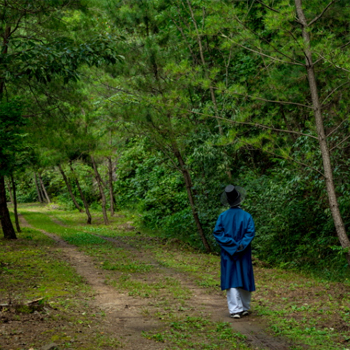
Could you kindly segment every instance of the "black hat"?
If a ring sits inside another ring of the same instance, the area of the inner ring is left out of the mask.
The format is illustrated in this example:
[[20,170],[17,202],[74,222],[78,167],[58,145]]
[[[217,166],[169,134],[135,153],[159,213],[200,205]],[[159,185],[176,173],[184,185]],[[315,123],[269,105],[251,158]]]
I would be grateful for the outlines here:
[[245,198],[246,192],[242,187],[238,186],[228,185],[225,189],[221,196],[221,203],[225,206],[235,207],[242,203],[242,202]]

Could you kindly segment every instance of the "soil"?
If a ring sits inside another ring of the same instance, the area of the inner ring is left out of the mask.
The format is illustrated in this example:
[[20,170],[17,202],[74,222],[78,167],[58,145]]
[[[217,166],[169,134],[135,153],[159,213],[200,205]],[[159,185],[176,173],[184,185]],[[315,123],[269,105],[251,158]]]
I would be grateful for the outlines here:
[[[78,274],[82,276],[94,291],[88,299],[81,301],[88,305],[89,310],[96,310],[95,314],[105,313],[105,317],[96,317],[98,326],[93,329],[82,329],[78,332],[88,334],[92,332],[112,335],[122,340],[122,348],[127,350],[142,349],[164,349],[164,344],[153,341],[142,336],[142,331],[159,330],[162,326],[161,322],[142,313],[142,309],[152,307],[147,299],[132,297],[106,284],[107,272],[98,268],[93,259],[80,251],[76,247],[69,244],[56,235],[48,232],[41,231],[56,242],[62,258],[75,268]],[[253,313],[239,320],[233,320],[229,316],[224,295],[219,291],[212,292],[199,287],[191,281],[190,277],[173,269],[161,266],[151,255],[144,251],[140,255],[140,251],[128,242],[127,238],[120,239],[116,238],[101,237],[122,248],[138,255],[145,263],[157,265],[168,275],[175,277],[184,286],[192,291],[193,295],[190,302],[193,308],[205,310],[211,317],[213,321],[230,322],[234,331],[241,333],[247,337],[247,341],[253,349],[270,349],[281,350],[290,349],[290,346],[286,340],[271,336],[265,331],[266,327],[262,318]],[[9,312],[0,321],[2,334],[7,334],[10,324],[12,323],[11,329],[16,329],[16,335],[12,336],[13,342],[9,342],[5,345],[0,343],[0,349],[15,349],[20,344],[24,345],[23,349],[29,349],[23,344],[30,344],[30,339],[24,339],[26,334],[31,334],[35,337],[49,330],[53,326],[57,327],[57,325],[48,324],[48,318],[41,313],[37,312],[27,315],[16,321],[15,312]],[[20,216],[22,225],[30,227],[23,216]],[[59,220],[52,218],[56,224],[65,225]],[[48,307],[48,313],[54,314],[56,312]],[[29,330],[35,326],[35,333]],[[85,337],[80,338],[82,344]],[[68,330],[67,337],[71,336]],[[79,298],[79,294],[75,297]]]

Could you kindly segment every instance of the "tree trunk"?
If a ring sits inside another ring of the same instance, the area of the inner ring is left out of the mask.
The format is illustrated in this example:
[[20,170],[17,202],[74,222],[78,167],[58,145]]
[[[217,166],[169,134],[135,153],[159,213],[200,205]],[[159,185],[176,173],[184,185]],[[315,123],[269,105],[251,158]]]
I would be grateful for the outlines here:
[[103,191],[103,187],[100,175],[99,175],[97,167],[93,157],[91,156],[92,163],[95,175],[95,179],[96,179],[101,197],[102,201],[102,209],[104,221],[105,225],[108,225],[109,223],[106,210],[106,199],[105,195]]
[[6,193],[4,176],[0,176],[0,217],[3,234],[5,239],[17,239],[16,234],[11,221],[9,212],[7,206],[6,197]]
[[[302,7],[302,0],[295,0],[296,10],[298,17],[302,27],[302,34],[305,44],[305,54],[306,66],[310,90],[313,106],[316,127],[323,163],[326,185],[330,208],[339,240],[342,248],[350,249],[350,241],[347,235],[343,221],[340,212],[335,189],[333,177],[333,172],[331,162],[330,153],[324,129],[321,105],[320,103],[312,55],[310,44],[310,35],[308,29],[308,25]],[[350,251],[348,251],[346,255],[349,266],[350,268]]]
[[91,224],[92,222],[92,218],[89,210],[89,206],[82,190],[77,176],[76,175],[74,170],[71,164],[70,165],[70,169],[75,179],[78,190],[80,194],[81,199],[82,199],[87,217],[87,224]]
[[[5,181],[4,176],[0,176],[0,219],[4,237],[6,239],[15,239],[17,238],[11,221],[10,216],[7,205],[6,196]],[[11,27],[6,26],[3,35],[2,49],[1,50],[3,55],[6,55],[8,50],[8,41],[11,34]],[[0,100],[4,99],[3,98],[5,86],[5,79],[1,76],[0,83]],[[0,171],[1,169],[1,165],[0,163]]]
[[183,176],[188,197],[192,211],[192,214],[196,224],[198,232],[206,251],[210,253],[211,249],[206,238],[202,228],[196,208],[194,201],[194,198],[192,192],[192,183],[189,171],[187,169],[181,154],[177,147],[173,144],[173,150],[174,154],[178,160]]
[[114,207],[115,203],[113,189],[113,168],[112,159],[111,157],[107,157],[108,161],[108,167],[109,183],[110,201],[110,213],[112,217],[114,214]]
[[12,193],[11,188],[10,182],[8,180],[7,182],[5,181],[7,183],[7,187],[10,198],[11,203],[13,204],[14,202]]
[[15,223],[18,234],[19,233],[21,232],[21,228],[20,228],[18,215],[17,206],[16,189],[16,184],[13,175],[11,175],[11,179],[13,194],[13,203],[14,207]]
[[41,198],[42,202],[40,203],[45,203],[45,198],[42,186],[38,175],[38,184]]
[[69,193],[72,200],[74,204],[79,211],[79,212],[83,212],[83,210],[79,205],[77,202],[72,190],[71,185],[64,172],[60,164],[59,163],[58,167],[61,174],[63,178]]
[[34,171],[34,180],[36,187],[37,194],[39,202],[42,203],[43,203],[43,201],[40,190],[38,184],[36,173]]
[[45,187],[40,173],[39,174],[39,178],[41,186],[47,202],[48,204],[51,203],[51,202]]

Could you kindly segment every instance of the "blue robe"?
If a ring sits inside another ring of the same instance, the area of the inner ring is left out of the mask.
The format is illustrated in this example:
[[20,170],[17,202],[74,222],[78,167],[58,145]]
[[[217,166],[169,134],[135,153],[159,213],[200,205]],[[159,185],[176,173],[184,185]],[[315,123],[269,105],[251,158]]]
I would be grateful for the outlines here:
[[214,231],[214,236],[221,248],[221,289],[224,290],[230,288],[241,288],[248,291],[255,291],[255,287],[251,254],[251,242],[255,235],[255,229],[254,222],[251,215],[238,207],[234,207],[229,209],[221,214],[218,219]]

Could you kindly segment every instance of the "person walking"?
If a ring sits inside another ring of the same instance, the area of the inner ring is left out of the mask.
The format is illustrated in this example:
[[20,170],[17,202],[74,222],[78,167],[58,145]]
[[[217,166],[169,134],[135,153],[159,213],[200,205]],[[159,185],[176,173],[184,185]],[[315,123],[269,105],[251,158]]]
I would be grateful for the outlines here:
[[252,216],[241,208],[240,205],[244,199],[245,193],[244,189],[238,186],[228,185],[223,193],[221,197],[221,202],[225,205],[229,205],[230,208],[221,214],[218,219],[214,231],[214,236],[221,248],[221,289],[226,290],[227,294],[228,309],[232,318],[238,319],[249,314],[251,298],[251,292],[255,291],[255,286],[251,254],[251,243],[255,235],[255,226]]

